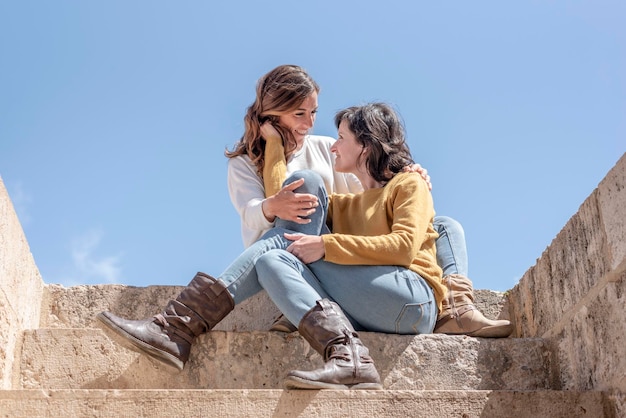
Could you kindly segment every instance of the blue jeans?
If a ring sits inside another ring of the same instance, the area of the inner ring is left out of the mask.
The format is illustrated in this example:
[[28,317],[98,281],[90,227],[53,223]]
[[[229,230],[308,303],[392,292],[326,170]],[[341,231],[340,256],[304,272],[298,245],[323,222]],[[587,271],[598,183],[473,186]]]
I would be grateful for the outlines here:
[[443,269],[443,277],[452,274],[458,274],[468,277],[468,259],[464,231],[460,223],[452,218],[444,216],[436,216],[433,223],[434,229],[438,232],[439,236],[436,242],[437,263]]
[[[437,316],[437,308],[432,290],[425,280],[416,273],[406,268],[397,266],[370,266],[340,265],[321,260],[307,265],[285,250],[286,246],[275,246],[271,249],[264,245],[263,253],[256,257],[255,268],[257,281],[266,291],[275,304],[292,323],[298,324],[302,318],[320,299],[327,298],[339,304],[356,329],[388,333],[411,334],[429,333],[433,330]],[[320,199],[320,205],[314,216],[320,216],[325,223],[328,206],[327,199]],[[309,228],[307,234],[318,235],[325,233],[324,224],[315,222],[319,229]],[[259,241],[275,240],[277,230],[270,231]]]
[[313,235],[319,235],[321,231],[328,230],[325,223],[328,204],[328,198],[323,180],[319,174],[309,170],[301,170],[293,173],[284,183],[290,183],[301,178],[305,179],[304,184],[298,188],[296,192],[313,194],[317,196],[320,204],[317,211],[308,217],[312,221],[307,224],[299,224],[294,222],[277,219],[273,228],[267,232],[257,241],[241,253],[219,277],[225,284],[235,303],[238,304],[259,292],[263,289],[259,282],[256,266],[257,260],[268,251],[275,249],[286,249],[291,242],[284,237],[285,232]]
[[[305,178],[305,183],[296,192],[317,194],[320,204],[317,211],[309,217],[312,221],[306,225],[277,219],[275,226],[239,256],[219,277],[226,285],[236,305],[265,288],[272,300],[292,323],[297,324],[319,299],[326,298],[333,300],[340,305],[356,329],[390,333],[415,334],[432,332],[437,316],[437,310],[432,290],[420,276],[411,270],[396,266],[353,266],[339,265],[322,260],[306,265],[285,250],[291,242],[282,235],[289,232],[317,235],[329,232],[325,223],[328,206],[328,197],[321,177],[312,171],[304,170],[293,174],[285,183],[289,183],[299,178]],[[455,220],[445,217],[436,217],[435,225],[442,238],[437,240],[438,263],[447,265],[447,271],[461,274],[455,266],[457,261],[466,258],[463,236],[454,238],[462,229]],[[463,249],[454,248],[457,243],[463,243]]]
[[285,250],[276,249],[269,251],[258,259],[256,268],[259,273],[259,280],[277,306],[292,323],[298,324],[304,315],[314,306],[317,300],[327,298],[338,303],[357,330],[404,334],[432,333],[437,316],[437,308],[432,289],[418,274],[406,268],[397,266],[342,265],[320,260],[307,265]]

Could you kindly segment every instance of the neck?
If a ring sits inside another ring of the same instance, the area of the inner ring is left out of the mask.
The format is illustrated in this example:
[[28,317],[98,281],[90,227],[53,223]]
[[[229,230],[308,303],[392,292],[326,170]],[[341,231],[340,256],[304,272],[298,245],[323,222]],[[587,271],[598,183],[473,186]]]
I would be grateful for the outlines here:
[[366,190],[384,187],[385,183],[379,182],[377,181],[372,177],[368,175],[363,175],[363,173],[354,173],[358,178],[364,189],[365,190]]
[[[379,188],[383,187],[387,184],[389,180],[383,181],[378,181],[373,178],[365,168],[361,169],[357,169],[353,174],[358,178],[362,185],[365,190]],[[395,174],[393,174],[390,170],[386,170],[385,174],[389,179],[393,178]]]

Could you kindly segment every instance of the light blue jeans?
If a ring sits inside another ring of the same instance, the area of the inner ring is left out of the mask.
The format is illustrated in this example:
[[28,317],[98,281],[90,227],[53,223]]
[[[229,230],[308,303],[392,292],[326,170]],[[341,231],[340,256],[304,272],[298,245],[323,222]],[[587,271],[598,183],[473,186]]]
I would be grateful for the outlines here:
[[291,242],[284,237],[284,232],[299,233],[310,235],[319,235],[321,231],[329,232],[325,222],[328,203],[328,196],[321,176],[315,172],[308,170],[295,171],[283,184],[289,183],[304,177],[305,183],[298,188],[295,192],[313,194],[317,196],[322,210],[318,210],[312,215],[308,217],[312,221],[307,224],[299,224],[294,222],[277,219],[273,228],[267,232],[258,240],[241,253],[235,260],[219,277],[226,285],[236,305],[262,290],[263,286],[259,282],[256,266],[258,259],[270,250],[287,248]]
[[[291,242],[282,236],[286,231],[314,235],[319,235],[329,232],[325,223],[328,205],[328,197],[321,177],[315,172],[304,170],[293,174],[285,183],[289,183],[299,178],[305,178],[305,183],[296,191],[318,195],[320,205],[314,214],[309,217],[313,222],[304,225],[277,219],[276,225],[256,242],[245,250],[219,277],[226,285],[236,305],[264,289],[277,306],[293,324],[297,324],[319,299],[326,298],[333,300],[340,305],[356,329],[390,333],[415,334],[432,332],[437,316],[437,309],[432,290],[422,278],[411,270],[396,266],[353,266],[339,265],[322,260],[306,265],[285,250]],[[452,218],[440,217],[437,228],[443,238],[437,241],[438,252],[441,240],[443,257],[442,262],[448,266],[448,270],[456,272],[455,261],[464,257],[465,248],[458,249],[452,244],[465,240],[454,240],[454,235],[463,229]]]
[[433,223],[435,231],[440,235],[436,241],[437,264],[443,269],[443,277],[453,274],[468,276],[468,257],[464,231],[461,224],[456,220],[446,216],[436,216]]

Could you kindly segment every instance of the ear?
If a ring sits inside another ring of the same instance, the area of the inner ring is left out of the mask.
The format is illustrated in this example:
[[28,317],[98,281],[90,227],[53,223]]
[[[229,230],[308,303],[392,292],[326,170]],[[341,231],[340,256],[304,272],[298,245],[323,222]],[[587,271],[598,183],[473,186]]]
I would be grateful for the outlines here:
[[279,117],[274,115],[262,115],[264,116],[260,116],[259,121],[260,124],[262,124],[268,121],[273,125],[275,125],[278,123],[279,119]]
[[370,156],[371,152],[371,147],[367,145],[362,145],[362,150],[361,150],[359,158],[363,158],[363,161]]
[[369,156],[370,156],[371,152],[370,148],[364,145],[363,145],[360,153],[356,161],[358,166],[368,172],[367,168],[367,164]]

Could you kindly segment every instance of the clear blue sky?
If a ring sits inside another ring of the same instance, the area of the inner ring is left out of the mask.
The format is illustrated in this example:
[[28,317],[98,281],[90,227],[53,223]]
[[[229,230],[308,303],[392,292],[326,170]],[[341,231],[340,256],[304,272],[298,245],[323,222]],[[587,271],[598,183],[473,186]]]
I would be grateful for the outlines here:
[[198,270],[217,275],[242,251],[238,217],[227,194],[225,148],[230,148],[243,132],[242,114],[253,99],[256,80],[276,65],[290,63],[304,66],[321,86],[320,109],[314,133],[335,136],[332,115],[341,108],[374,100],[390,102],[402,113],[414,158],[430,171],[437,214],[456,217],[466,228],[471,276],[477,289],[507,290],[514,287],[626,150],[626,2],[620,1],[423,2],[419,1],[183,1],[0,1],[0,174],[9,192],[44,282],[64,285],[118,283],[131,285],[186,284]]

